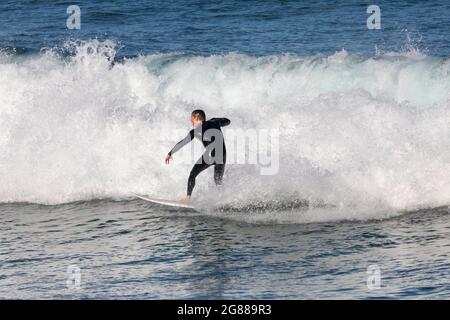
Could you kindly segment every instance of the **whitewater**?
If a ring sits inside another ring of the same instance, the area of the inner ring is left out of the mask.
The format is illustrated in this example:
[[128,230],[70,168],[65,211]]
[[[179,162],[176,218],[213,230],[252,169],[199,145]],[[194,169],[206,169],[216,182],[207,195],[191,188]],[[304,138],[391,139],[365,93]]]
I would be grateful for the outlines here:
[[[65,43],[63,49],[45,48],[38,54],[21,55],[2,51],[0,61],[0,177],[0,201],[56,204],[101,198],[123,199],[132,191],[155,194],[164,197],[182,197],[191,165],[189,150],[176,155],[180,160],[170,167],[165,166],[163,159],[168,150],[189,130],[189,113],[195,108],[204,108],[210,116],[225,116],[233,120],[231,129],[276,130],[279,134],[279,167],[276,173],[266,176],[257,173],[258,164],[229,164],[221,204],[244,203],[266,200],[302,200],[345,208],[366,208],[386,214],[426,207],[448,206],[450,199],[450,149],[447,141],[450,134],[450,60],[417,54],[383,54],[367,57],[342,51],[329,56],[322,55],[304,56],[292,54],[253,56],[235,53],[204,56],[178,53],[144,55],[116,60],[117,46],[113,41],[90,40]],[[198,193],[211,186],[210,177],[199,177]],[[226,141],[228,150],[235,148],[235,139]],[[255,146],[248,146],[248,153],[255,152]]]

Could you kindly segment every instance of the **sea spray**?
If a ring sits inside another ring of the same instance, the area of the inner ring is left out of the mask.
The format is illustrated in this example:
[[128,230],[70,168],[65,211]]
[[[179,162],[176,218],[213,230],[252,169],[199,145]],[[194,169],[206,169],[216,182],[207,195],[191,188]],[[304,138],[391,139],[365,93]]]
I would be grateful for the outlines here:
[[[397,211],[419,207],[444,205],[450,203],[450,150],[447,139],[450,135],[450,61],[446,58],[381,55],[366,57],[350,54],[344,50],[331,56],[303,56],[288,54],[255,57],[233,53],[225,55],[197,56],[176,53],[140,56],[115,62],[115,43],[95,41],[70,43],[72,53],[64,57],[54,48],[27,57],[0,59],[0,177],[0,202],[32,202],[52,204],[106,197],[121,198],[133,191],[153,194],[168,198],[181,198],[185,192],[187,176],[191,167],[192,153],[187,149],[174,156],[174,164],[164,165],[164,156],[189,128],[189,115],[193,108],[205,108],[208,117],[225,116],[233,121],[230,130],[276,130],[279,134],[279,168],[272,176],[261,175],[256,164],[229,163],[220,199],[222,204],[282,199],[308,199],[313,203],[324,203],[340,208],[370,207]],[[213,188],[211,172],[199,176],[194,196],[201,199],[202,191]],[[231,139],[226,141],[228,149],[233,148]]]

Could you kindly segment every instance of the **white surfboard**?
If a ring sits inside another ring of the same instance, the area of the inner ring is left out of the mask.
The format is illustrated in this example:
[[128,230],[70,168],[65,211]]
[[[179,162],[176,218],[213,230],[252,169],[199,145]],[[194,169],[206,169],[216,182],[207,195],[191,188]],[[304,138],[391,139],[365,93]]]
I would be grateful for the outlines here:
[[160,199],[154,198],[150,196],[133,193],[131,193],[135,196],[143,200],[162,205],[167,206],[179,208],[182,208],[195,210],[195,207],[191,205],[180,203],[182,202],[177,201]]

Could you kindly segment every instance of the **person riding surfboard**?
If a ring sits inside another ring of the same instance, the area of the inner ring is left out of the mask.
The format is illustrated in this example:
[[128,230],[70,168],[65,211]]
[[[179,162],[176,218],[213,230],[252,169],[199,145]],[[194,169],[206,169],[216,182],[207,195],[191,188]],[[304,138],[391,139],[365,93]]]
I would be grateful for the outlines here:
[[205,151],[195,164],[192,169],[189,176],[187,186],[187,196],[181,201],[186,204],[191,203],[191,198],[192,192],[195,186],[195,182],[197,175],[211,166],[214,166],[214,180],[217,186],[222,184],[222,183],[226,160],[226,151],[224,139],[221,128],[228,125],[232,122],[226,118],[213,118],[206,121],[206,113],[202,110],[198,109],[191,112],[191,122],[193,129],[189,131],[185,138],[178,142],[166,156],[165,159],[165,163],[169,164],[173,154],[191,141],[192,141],[194,137],[200,140],[205,148]]

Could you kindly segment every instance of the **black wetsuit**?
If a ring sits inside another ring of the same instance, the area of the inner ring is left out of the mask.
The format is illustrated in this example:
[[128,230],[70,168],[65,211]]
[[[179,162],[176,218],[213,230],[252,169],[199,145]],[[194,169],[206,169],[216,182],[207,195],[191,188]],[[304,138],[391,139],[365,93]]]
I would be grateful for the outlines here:
[[213,118],[203,122],[189,132],[185,138],[176,144],[168,154],[172,155],[188,143],[195,137],[201,141],[206,149],[202,156],[196,163],[192,169],[189,176],[187,188],[187,195],[190,197],[194,188],[196,176],[201,172],[213,165],[214,167],[214,180],[217,185],[221,185],[224,172],[226,160],[226,150],[223,135],[220,128],[230,124],[230,120],[226,118]]

